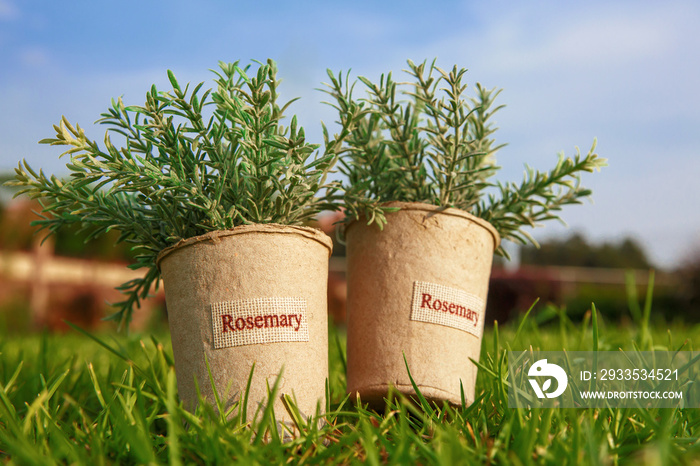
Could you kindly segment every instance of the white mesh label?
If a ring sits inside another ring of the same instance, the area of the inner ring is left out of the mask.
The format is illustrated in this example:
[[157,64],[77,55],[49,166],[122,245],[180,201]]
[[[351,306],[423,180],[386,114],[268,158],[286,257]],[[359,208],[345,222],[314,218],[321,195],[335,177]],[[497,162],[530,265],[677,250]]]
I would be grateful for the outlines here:
[[458,289],[432,283],[416,281],[414,285],[410,320],[437,324],[462,330],[480,338],[483,330],[483,319],[485,307],[485,302],[479,297]]
[[246,345],[285,342],[302,342],[309,341],[307,314],[307,303],[305,299],[292,297],[284,298],[272,297],[214,303],[211,305],[214,345],[216,349]]

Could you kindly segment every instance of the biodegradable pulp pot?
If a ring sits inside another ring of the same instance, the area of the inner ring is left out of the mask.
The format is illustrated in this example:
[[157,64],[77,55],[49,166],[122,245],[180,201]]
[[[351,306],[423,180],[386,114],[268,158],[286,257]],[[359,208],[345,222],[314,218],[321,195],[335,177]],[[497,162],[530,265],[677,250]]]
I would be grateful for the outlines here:
[[328,370],[327,292],[328,260],[332,247],[331,239],[320,231],[310,228],[267,224],[242,226],[226,231],[217,231],[183,240],[161,252],[157,260],[164,283],[179,394],[189,409],[193,409],[198,401],[196,386],[207,401],[213,404],[215,400],[207,368],[208,362],[216,389],[228,408],[244,393],[251,369],[255,365],[248,401],[247,419],[251,421],[260,404],[268,399],[267,384],[272,387],[278,374],[283,371],[275,405],[275,416],[284,423],[291,420],[280,399],[285,394],[295,397],[301,413],[307,416],[315,415],[318,401],[323,401]]
[[391,387],[408,396],[415,395],[404,361],[404,354],[413,378],[423,395],[430,400],[461,404],[461,385],[467,402],[473,403],[477,370],[470,358],[478,361],[484,325],[484,314],[493,254],[500,241],[497,231],[487,222],[459,209],[438,207],[426,204],[391,202],[388,207],[401,207],[399,211],[387,214],[387,223],[382,231],[375,225],[368,226],[362,220],[351,223],[346,229],[348,292],[347,308],[348,312],[347,372],[348,393],[360,395],[363,402],[381,406]]

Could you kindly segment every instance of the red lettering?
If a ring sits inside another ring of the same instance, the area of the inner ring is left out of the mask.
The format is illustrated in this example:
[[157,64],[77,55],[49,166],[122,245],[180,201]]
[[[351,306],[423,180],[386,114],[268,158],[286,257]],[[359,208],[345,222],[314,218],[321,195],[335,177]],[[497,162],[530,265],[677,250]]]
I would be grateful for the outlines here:
[[230,314],[224,314],[220,317],[222,317],[222,323],[223,329],[222,333],[227,333],[227,332],[229,328],[231,332],[235,330],[232,324],[233,318]]
[[294,329],[295,331],[299,331],[301,324],[302,315],[300,314],[298,315],[290,315],[290,319],[291,317],[295,317],[297,321],[297,325]]
[[430,295],[426,293],[422,293],[422,298],[421,307],[426,307],[437,311],[448,312],[450,313],[474,322],[474,326],[478,323],[478,313],[461,305],[444,300],[435,299]]
[[233,332],[247,329],[251,330],[257,328],[264,328],[273,327],[271,328],[288,327],[292,328],[296,331],[299,331],[301,327],[303,316],[302,314],[285,314],[277,315],[273,314],[241,317],[235,318],[229,314],[221,314],[222,333]]
[[277,327],[281,326],[279,320],[279,316],[277,315],[268,315],[264,316],[264,325],[266,328],[269,327]]
[[239,317],[239,318],[236,319],[235,323],[236,329],[241,330],[242,330],[246,327],[246,323],[244,319]]

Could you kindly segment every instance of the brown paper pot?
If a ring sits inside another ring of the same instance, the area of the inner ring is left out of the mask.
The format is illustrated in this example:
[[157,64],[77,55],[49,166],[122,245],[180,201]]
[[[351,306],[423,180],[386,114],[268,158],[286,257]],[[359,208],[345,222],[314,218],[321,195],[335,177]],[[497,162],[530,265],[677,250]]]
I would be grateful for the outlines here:
[[380,407],[391,387],[408,396],[415,395],[405,365],[404,354],[412,375],[422,394],[430,400],[461,404],[460,382],[468,403],[473,402],[477,370],[470,358],[478,361],[484,324],[484,314],[494,249],[500,243],[499,235],[489,223],[458,209],[440,209],[428,204],[392,202],[389,206],[401,207],[400,211],[388,214],[385,229],[359,221],[351,223],[346,230],[348,266],[348,303],[347,381],[349,393],[361,395],[362,401]]
[[281,401],[282,394],[295,397],[300,411],[307,416],[314,415],[319,401],[323,404],[328,373],[327,294],[328,259],[332,246],[330,238],[321,232],[310,228],[275,225],[248,225],[225,231],[218,231],[185,240],[161,252],[158,261],[164,283],[179,394],[190,410],[197,404],[196,381],[203,396],[211,403],[215,401],[207,369],[208,362],[215,386],[226,406],[230,407],[244,393],[251,369],[255,365],[246,418],[251,420],[259,406],[267,397],[267,383],[272,387],[278,374],[283,371],[275,406],[277,419],[287,423],[290,419]]

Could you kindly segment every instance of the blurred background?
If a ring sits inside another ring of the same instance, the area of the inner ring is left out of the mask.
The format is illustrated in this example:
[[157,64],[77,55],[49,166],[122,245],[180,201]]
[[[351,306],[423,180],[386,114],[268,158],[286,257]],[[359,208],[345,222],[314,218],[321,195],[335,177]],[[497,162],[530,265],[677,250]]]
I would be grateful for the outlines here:
[[[507,246],[514,260],[494,264],[487,321],[503,321],[527,309],[538,296],[540,308],[550,303],[565,307],[571,316],[583,316],[592,301],[609,318],[625,320],[632,290],[643,297],[651,271],[655,270],[655,315],[669,319],[697,320],[700,267],[700,156],[700,92],[700,39],[695,31],[700,20],[699,2],[592,1],[588,2],[442,1],[328,2],[165,1],[102,3],[83,1],[60,3],[43,0],[0,0],[0,173],[7,180],[20,159],[26,159],[33,168],[61,176],[67,172],[59,148],[36,144],[51,136],[62,115],[85,128],[89,137],[101,140],[104,129],[92,124],[116,97],[122,96],[126,104],[141,104],[151,84],[168,89],[167,70],[172,70],[181,82],[211,82],[218,61],[277,60],[284,99],[301,98],[290,107],[312,142],[322,142],[320,120],[333,128],[334,115],[320,91],[328,68],[378,80],[381,73],[392,72],[398,81],[407,60],[432,60],[445,69],[455,64],[469,68],[466,81],[503,89],[498,102],[507,106],[497,114],[497,142],[509,144],[498,153],[501,181],[519,181],[525,164],[544,171],[555,165],[558,153],[586,152],[597,137],[599,154],[609,160],[609,168],[583,177],[583,184],[593,190],[593,202],[564,209],[562,216],[569,226],[550,224],[532,231],[542,249]],[[108,236],[88,245],[72,230],[42,243],[29,225],[38,206],[3,187],[0,191],[0,329],[22,332],[37,328],[63,329],[63,319],[97,328],[108,309],[104,302],[120,299],[114,287],[129,278],[129,252]],[[344,319],[343,245],[336,244],[329,287],[330,312],[339,323]],[[137,329],[162,324],[166,316],[162,294],[155,295],[134,318]],[[333,216],[326,216],[319,225],[332,235]]]
[[[589,312],[593,303],[604,318],[622,325],[631,320],[630,306],[644,299],[649,288],[653,284],[654,298],[652,322],[670,321],[696,323],[700,321],[700,254],[673,269],[661,269],[651,262],[642,246],[630,236],[617,241],[593,242],[578,231],[544,241],[539,249],[532,246],[517,248],[517,265],[495,256],[488,297],[486,321],[489,326],[496,320],[502,324],[525,312],[538,300],[534,314],[543,325],[557,315],[555,309],[564,308],[571,319],[578,322]],[[110,233],[88,243],[83,242],[87,234],[68,228],[44,240],[44,233],[36,234],[30,224],[40,207],[37,202],[22,197],[3,203],[0,213],[0,333],[27,333],[39,330],[68,331],[67,321],[89,329],[113,329],[116,325],[102,320],[114,310],[108,304],[121,300],[116,286],[141,274],[126,268],[131,259],[129,248],[115,242],[118,235]],[[334,239],[334,251],[329,261],[328,308],[331,321],[342,327],[346,322],[345,247],[338,239],[335,222],[343,215],[326,213],[313,226],[320,228]],[[167,309],[162,287],[136,311],[130,329],[138,331],[163,331],[167,325]]]

